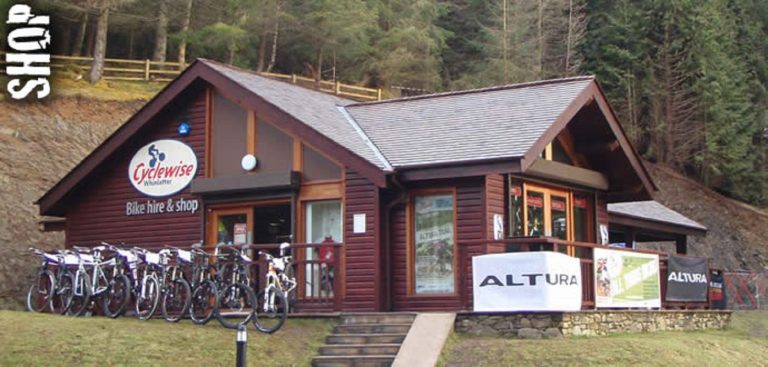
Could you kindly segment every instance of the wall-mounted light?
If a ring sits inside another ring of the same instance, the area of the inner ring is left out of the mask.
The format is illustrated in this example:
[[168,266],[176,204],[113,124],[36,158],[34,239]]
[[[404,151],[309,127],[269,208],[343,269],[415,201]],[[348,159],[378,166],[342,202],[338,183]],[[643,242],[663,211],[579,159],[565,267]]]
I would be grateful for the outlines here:
[[185,137],[189,135],[190,133],[191,128],[188,122],[186,121],[182,121],[179,125],[177,130],[178,130],[179,135]]
[[254,155],[250,154],[246,154],[241,160],[241,165],[242,169],[246,171],[250,171],[254,170],[257,166],[258,164],[258,160]]

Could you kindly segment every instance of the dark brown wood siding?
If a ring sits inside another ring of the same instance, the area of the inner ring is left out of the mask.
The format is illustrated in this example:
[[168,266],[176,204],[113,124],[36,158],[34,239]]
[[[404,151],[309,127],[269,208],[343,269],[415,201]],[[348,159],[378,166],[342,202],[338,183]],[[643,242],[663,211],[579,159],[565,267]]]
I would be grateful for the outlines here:
[[599,225],[601,224],[608,225],[609,219],[607,208],[607,202],[605,193],[598,192],[596,195],[596,206],[595,210],[597,223],[598,227],[598,231],[596,233],[596,242],[600,242],[599,235]]
[[504,177],[501,175],[495,174],[486,176],[485,190],[487,219],[488,223],[487,227],[488,231],[487,238],[492,239],[494,238],[494,222],[493,224],[494,215],[498,214],[504,216],[505,211],[504,182]]
[[[378,311],[381,306],[380,292],[381,282],[380,271],[381,267],[380,240],[380,219],[378,215],[380,199],[379,190],[377,186],[357,172],[347,171],[345,185],[345,266],[346,292],[343,305],[344,311]],[[357,234],[354,233],[353,218],[355,214],[366,214],[366,232]]]
[[[456,250],[458,273],[456,288],[457,294],[453,296],[418,296],[410,295],[408,289],[408,276],[407,261],[409,248],[407,241],[407,233],[409,229],[406,221],[408,205],[400,205],[392,210],[391,227],[393,308],[398,311],[406,311],[457,310],[465,308],[466,293],[468,288],[471,293],[471,269],[466,263],[462,261],[463,251]],[[484,177],[467,179],[435,182],[418,187],[426,189],[433,188],[439,189],[456,188],[456,207],[457,245],[463,241],[481,239],[486,236],[486,209],[484,199]]]
[[[178,103],[172,103],[127,144],[122,147],[104,164],[86,180],[86,184],[74,194],[78,196],[67,211],[67,232],[66,245],[93,245],[102,241],[144,246],[175,245],[189,245],[203,240],[202,225],[202,200],[196,213],[169,213],[126,216],[126,202],[135,201],[142,203],[148,200],[166,201],[171,198],[175,202],[182,198],[186,200],[195,200],[187,188],[180,193],[167,198],[152,199],[137,191],[130,183],[128,177],[128,168],[130,161],[136,150],[150,142],[159,139],[177,139],[191,146],[198,158],[198,166],[197,177],[201,177],[205,171],[205,91],[198,89],[191,93],[181,96]],[[190,136],[180,137],[177,131],[179,123],[185,120],[191,125]]]

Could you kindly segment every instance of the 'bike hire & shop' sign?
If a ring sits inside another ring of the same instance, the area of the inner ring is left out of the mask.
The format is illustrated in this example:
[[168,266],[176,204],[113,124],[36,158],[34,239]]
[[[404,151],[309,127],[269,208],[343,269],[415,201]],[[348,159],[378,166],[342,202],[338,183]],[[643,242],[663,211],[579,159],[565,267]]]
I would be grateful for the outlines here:
[[581,309],[582,295],[582,283],[579,259],[555,252],[525,252],[481,255],[473,257],[473,289],[474,311],[481,312],[529,311],[576,311]]
[[628,308],[661,308],[659,272],[659,259],[658,255],[607,249],[595,248],[593,252],[594,260],[594,279],[597,307]]
[[707,274],[709,271],[707,259],[675,256],[669,256],[668,261],[666,301],[707,302],[708,283]]
[[[134,188],[143,194],[155,198],[166,197],[180,192],[190,184],[197,172],[197,158],[192,148],[186,144],[176,140],[164,139],[154,141],[139,149],[130,161],[128,172],[129,180]],[[173,199],[163,200],[149,200],[145,202],[131,201],[126,203],[126,216],[177,212],[189,212],[194,213],[198,208],[199,204],[197,200]]]

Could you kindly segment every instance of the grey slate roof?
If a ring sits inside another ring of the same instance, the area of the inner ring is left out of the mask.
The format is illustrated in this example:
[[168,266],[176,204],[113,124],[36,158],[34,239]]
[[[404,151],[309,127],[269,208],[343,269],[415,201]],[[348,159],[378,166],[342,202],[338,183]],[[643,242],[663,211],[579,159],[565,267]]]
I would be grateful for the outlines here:
[[521,84],[376,102],[351,104],[345,108],[394,168],[498,158],[522,157],[583,90],[594,80],[590,76]]
[[375,102],[359,103],[325,93],[266,78],[249,71],[205,60],[201,61],[332,140],[385,171],[397,168],[488,159],[522,157],[573,101],[595,79],[590,76],[551,80],[456,92],[452,92]]
[[385,171],[392,170],[387,162],[381,158],[364,136],[355,130],[354,123],[349,121],[338,107],[353,103],[353,101],[322,92],[315,91],[287,83],[266,78],[251,72],[205,60],[199,60],[280,109],[301,121],[323,135]]
[[658,222],[662,222],[670,224],[692,228],[707,231],[706,227],[655,201],[639,201],[637,202],[615,203],[608,204],[608,210],[609,214],[615,214]]

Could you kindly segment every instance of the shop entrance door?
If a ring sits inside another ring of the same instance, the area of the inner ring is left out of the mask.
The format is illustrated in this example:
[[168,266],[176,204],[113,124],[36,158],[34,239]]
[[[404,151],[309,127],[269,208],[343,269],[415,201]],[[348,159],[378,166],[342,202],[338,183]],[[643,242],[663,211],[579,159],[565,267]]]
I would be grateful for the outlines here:
[[248,244],[275,244],[283,242],[291,242],[292,232],[291,205],[290,201],[252,203],[245,205],[212,206],[208,209],[207,224],[207,246],[214,246],[221,243],[237,245]]

